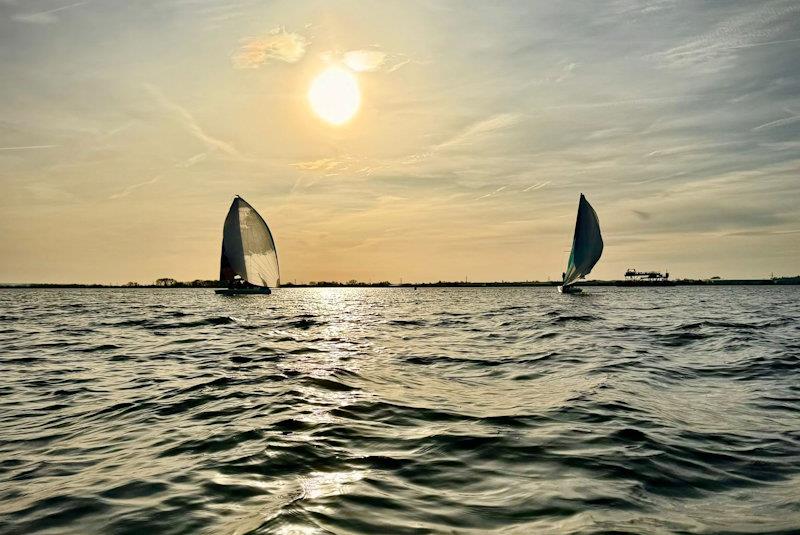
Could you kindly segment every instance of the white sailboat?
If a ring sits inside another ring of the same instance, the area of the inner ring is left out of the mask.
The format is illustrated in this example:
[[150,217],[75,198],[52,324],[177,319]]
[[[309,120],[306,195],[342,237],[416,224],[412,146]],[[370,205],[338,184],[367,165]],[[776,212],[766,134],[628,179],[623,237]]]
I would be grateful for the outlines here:
[[603,242],[600,230],[599,221],[596,213],[584,196],[580,194],[579,204],[572,247],[566,270],[563,275],[562,285],[557,288],[560,293],[578,293],[582,290],[572,285],[579,279],[588,275],[600,258],[603,250]]
[[265,221],[251,205],[237,195],[232,203],[224,223],[222,248],[220,266],[220,281],[227,283],[228,289],[215,290],[217,294],[228,295],[251,294],[271,294],[270,287],[274,288],[280,285],[280,275],[276,247],[271,231]]

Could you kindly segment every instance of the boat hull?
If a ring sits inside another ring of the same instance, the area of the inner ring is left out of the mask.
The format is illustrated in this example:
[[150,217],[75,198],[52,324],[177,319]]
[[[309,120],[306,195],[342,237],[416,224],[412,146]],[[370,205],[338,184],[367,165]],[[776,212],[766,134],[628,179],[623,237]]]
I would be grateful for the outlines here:
[[564,294],[577,294],[582,292],[582,289],[572,286],[560,286],[562,285],[558,286],[558,292]]
[[229,296],[246,295],[268,295],[272,293],[270,289],[266,287],[261,287],[257,288],[231,288],[221,289],[215,290],[215,293],[219,295]]

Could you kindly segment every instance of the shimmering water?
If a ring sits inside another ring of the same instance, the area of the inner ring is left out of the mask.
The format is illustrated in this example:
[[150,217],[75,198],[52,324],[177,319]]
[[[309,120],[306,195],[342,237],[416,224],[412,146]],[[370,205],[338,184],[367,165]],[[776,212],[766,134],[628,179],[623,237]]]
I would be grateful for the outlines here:
[[426,289],[280,289],[271,296],[224,298],[205,290],[0,290],[0,533],[140,534],[232,533],[530,533],[799,532],[800,517],[800,287],[678,288],[652,289],[591,288],[582,296],[563,296],[548,288]]

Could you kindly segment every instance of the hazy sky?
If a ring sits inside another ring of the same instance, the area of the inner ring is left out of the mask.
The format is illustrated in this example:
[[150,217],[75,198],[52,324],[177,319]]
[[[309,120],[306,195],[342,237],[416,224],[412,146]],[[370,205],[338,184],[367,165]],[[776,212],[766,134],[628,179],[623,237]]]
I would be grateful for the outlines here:
[[[514,280],[558,278],[565,267],[580,191],[585,194],[599,215],[607,248],[591,277],[619,278],[627,267],[670,270],[675,276],[759,277],[800,271],[800,2],[717,1],[425,2],[76,1],[0,0],[0,281],[103,282],[149,281],[164,275],[184,280],[217,277],[223,220],[234,194],[240,194],[265,216],[277,240],[283,280],[453,280]],[[362,94],[362,107],[354,120],[337,128],[312,114],[306,96],[310,81],[330,63],[353,66]]]

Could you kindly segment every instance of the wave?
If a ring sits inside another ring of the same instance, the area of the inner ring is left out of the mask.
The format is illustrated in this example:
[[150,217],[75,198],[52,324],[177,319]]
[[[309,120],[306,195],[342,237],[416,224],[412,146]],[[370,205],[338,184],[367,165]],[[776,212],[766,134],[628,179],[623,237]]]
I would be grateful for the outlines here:
[[562,324],[570,322],[591,322],[599,320],[600,318],[596,316],[590,315],[562,315],[558,314],[552,319],[550,323],[555,324]]
[[502,290],[448,291],[365,291],[344,295],[341,301],[322,300],[317,290],[279,290],[266,298],[224,303],[205,290],[116,292],[51,290],[47,302],[0,293],[3,314],[0,398],[0,531],[11,533],[289,533],[535,533],[790,532],[800,525],[800,388],[799,297],[797,288],[741,294],[741,287],[659,291],[589,287],[593,299],[564,299],[545,287]]

